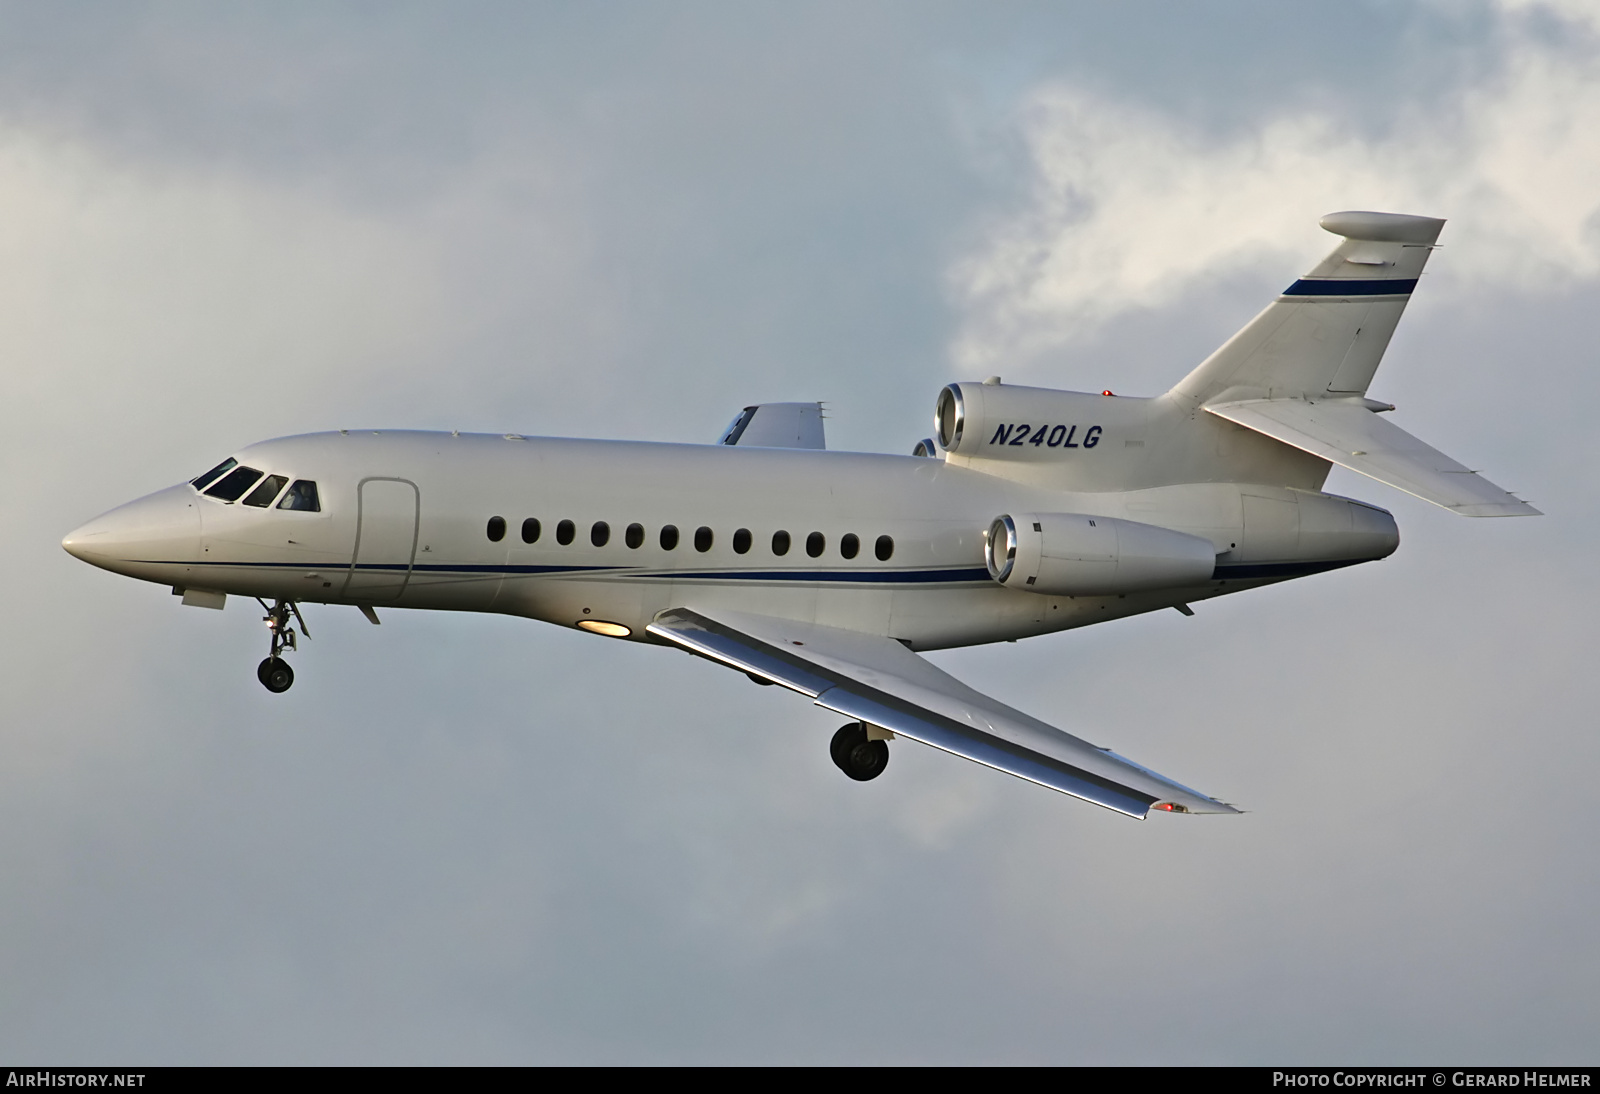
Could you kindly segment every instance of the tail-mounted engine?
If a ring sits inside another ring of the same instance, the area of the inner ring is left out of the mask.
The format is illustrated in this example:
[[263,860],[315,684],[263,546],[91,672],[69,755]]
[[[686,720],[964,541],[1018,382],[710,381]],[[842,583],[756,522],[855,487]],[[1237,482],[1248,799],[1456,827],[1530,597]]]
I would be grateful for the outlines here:
[[1115,398],[1115,396],[988,383],[952,383],[940,391],[934,419],[939,444],[944,451],[968,458],[1054,463],[1101,448],[1109,430],[1143,426],[1148,400]]
[[1200,585],[1212,579],[1216,556],[1214,545],[1207,539],[1143,523],[1108,517],[1057,513],[1025,513],[998,517],[991,526],[984,551],[990,576],[1005,587],[1051,595],[1096,596]]

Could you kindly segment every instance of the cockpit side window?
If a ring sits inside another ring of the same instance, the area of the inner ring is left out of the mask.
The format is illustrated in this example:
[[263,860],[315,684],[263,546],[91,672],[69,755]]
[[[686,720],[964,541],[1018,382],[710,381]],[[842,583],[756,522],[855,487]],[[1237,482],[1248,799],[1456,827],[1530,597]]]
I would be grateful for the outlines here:
[[259,470],[244,466],[238,466],[205,491],[206,495],[228,502],[236,501],[263,475]]
[[222,475],[237,465],[237,459],[230,458],[190,482],[198,490],[203,490]]
[[243,504],[249,506],[263,508],[270,506],[287,481],[287,476],[279,475],[269,475],[244,499]]
[[317,484],[310,480],[295,480],[276,508],[281,509],[320,512]]

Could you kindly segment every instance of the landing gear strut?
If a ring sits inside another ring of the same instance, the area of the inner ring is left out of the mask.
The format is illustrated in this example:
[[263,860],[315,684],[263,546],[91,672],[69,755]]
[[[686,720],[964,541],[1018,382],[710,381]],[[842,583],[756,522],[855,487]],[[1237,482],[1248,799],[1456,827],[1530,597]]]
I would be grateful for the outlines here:
[[864,723],[856,722],[841,727],[832,738],[830,752],[834,763],[851,779],[864,782],[875,778],[883,772],[888,762],[889,752],[887,741],[883,739],[869,739],[867,728]]
[[270,608],[258,597],[258,602],[268,611],[265,619],[270,635],[270,655],[259,664],[257,674],[262,685],[275,694],[285,692],[292,686],[294,679],[292,668],[280,655],[284,650],[297,651],[297,632],[289,625],[291,618],[299,624],[301,632],[309,636],[309,631],[294,602],[280,598]]

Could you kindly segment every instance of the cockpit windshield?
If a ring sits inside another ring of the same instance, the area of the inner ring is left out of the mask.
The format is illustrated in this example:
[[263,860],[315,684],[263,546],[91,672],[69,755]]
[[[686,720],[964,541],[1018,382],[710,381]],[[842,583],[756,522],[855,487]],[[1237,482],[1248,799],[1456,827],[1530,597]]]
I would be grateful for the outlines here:
[[237,465],[237,459],[230,458],[190,482],[198,490],[203,490],[222,475]]
[[238,466],[212,485],[204,494],[229,502],[237,501],[262,475],[262,471],[246,466]]
[[295,480],[285,492],[284,487],[291,477],[281,474],[265,474],[257,469],[240,465],[236,459],[230,458],[193,480],[190,484],[205,495],[227,503],[242,501],[242,505],[264,509],[272,506],[275,500],[277,509],[317,513],[321,511],[317,483],[311,480]]
[[287,476],[279,475],[269,475],[244,499],[243,504],[249,506],[263,508],[270,506],[287,481]]

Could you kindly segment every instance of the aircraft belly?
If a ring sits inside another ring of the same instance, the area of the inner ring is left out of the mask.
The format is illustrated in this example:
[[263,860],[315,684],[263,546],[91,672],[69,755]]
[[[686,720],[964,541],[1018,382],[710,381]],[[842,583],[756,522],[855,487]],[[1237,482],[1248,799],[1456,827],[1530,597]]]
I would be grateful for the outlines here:
[[1041,622],[1051,598],[1009,590],[996,585],[938,590],[896,590],[893,596],[890,629],[891,636],[911,643],[913,649],[948,648],[1008,640],[1040,633],[1046,629]]
[[886,588],[850,588],[824,587],[817,590],[815,604],[815,620],[817,624],[882,636],[890,633],[892,591]]
[[500,611],[497,599],[504,580],[500,573],[486,574],[467,572],[428,572],[413,568],[410,580],[395,604],[400,607],[423,609],[485,612]]
[[808,622],[816,621],[820,592],[816,583],[794,582],[716,581],[679,577],[664,590],[670,600],[663,608],[685,603],[705,606],[709,609],[735,609],[744,604],[753,605],[751,610],[779,618]]
[[566,627],[575,627],[581,622],[622,624],[637,638],[644,637],[644,629],[656,613],[670,605],[670,583],[525,575],[506,577],[495,601],[494,612],[538,620]]

